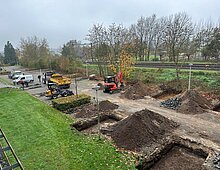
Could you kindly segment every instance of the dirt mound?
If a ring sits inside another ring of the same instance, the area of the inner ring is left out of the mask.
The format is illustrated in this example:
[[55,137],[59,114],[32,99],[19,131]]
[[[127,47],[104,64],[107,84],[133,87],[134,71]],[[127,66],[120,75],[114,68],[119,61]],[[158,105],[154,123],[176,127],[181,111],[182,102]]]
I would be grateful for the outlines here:
[[210,102],[204,97],[200,95],[197,91],[193,90],[188,90],[184,92],[180,97],[181,100],[183,101],[187,99],[190,99],[188,100],[193,101],[198,104],[201,108],[206,109],[211,109],[212,107]]
[[101,101],[99,104],[99,108],[101,111],[112,110],[117,109],[119,106],[116,104],[109,102],[111,101],[106,100],[105,101]]
[[98,115],[98,110],[96,106],[92,104],[87,104],[89,105],[84,105],[83,107],[79,108],[77,108],[77,110],[75,114],[74,115],[75,118],[90,118]]
[[126,85],[125,89],[123,93],[121,95],[122,98],[125,98],[133,100],[140,99],[144,98],[144,96],[153,94],[154,92],[155,94],[155,90],[151,87],[150,87],[139,81],[134,81],[132,82],[127,82]]
[[200,95],[197,91],[193,90],[186,90],[180,97],[181,104],[177,110],[179,112],[189,114],[196,114],[203,113],[204,111],[204,109],[211,109],[212,107],[211,103],[204,97]]
[[130,150],[136,151],[140,151],[142,147],[149,146],[153,143],[161,141],[164,137],[168,136],[171,132],[177,125],[176,123],[158,114],[151,111],[145,109],[145,110],[140,111],[135,113],[127,118],[121,121],[114,126],[112,131],[111,136],[115,143],[118,147],[123,148]]
[[192,100],[188,99],[184,100],[178,108],[177,111],[182,113],[191,114],[196,114],[203,113],[204,111],[204,109],[199,106],[199,104]]
[[90,118],[98,115],[98,113],[103,114],[105,114],[102,112],[106,112],[105,113],[112,110],[117,109],[119,106],[107,100],[103,101],[102,100],[99,104],[99,110],[101,111],[98,111],[98,107],[96,105],[90,104],[85,105],[79,108],[78,108],[76,112],[78,112],[73,116],[76,118]]

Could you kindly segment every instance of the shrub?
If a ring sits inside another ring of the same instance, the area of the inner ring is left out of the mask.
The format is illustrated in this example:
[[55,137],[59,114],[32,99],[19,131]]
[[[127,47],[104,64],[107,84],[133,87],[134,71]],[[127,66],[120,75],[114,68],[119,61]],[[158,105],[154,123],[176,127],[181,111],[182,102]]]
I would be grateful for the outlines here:
[[3,71],[1,72],[0,70],[0,75],[7,75],[11,73],[12,72],[7,71]]
[[72,108],[88,103],[90,103],[91,98],[92,97],[84,94],[80,94],[79,96],[78,94],[78,98],[76,95],[64,97],[56,99],[55,98],[52,102],[53,107],[61,111],[64,111],[70,108]]

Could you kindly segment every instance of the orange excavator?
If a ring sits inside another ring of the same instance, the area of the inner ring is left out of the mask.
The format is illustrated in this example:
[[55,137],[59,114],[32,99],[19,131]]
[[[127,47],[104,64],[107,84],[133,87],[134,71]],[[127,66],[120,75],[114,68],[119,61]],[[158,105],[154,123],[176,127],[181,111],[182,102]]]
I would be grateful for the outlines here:
[[[104,88],[103,92],[106,93],[114,94],[112,93],[117,92],[118,92],[122,90],[123,90],[124,86],[123,80],[122,77],[122,72],[120,71],[117,76],[106,76],[104,79]],[[120,86],[119,84],[120,82]]]

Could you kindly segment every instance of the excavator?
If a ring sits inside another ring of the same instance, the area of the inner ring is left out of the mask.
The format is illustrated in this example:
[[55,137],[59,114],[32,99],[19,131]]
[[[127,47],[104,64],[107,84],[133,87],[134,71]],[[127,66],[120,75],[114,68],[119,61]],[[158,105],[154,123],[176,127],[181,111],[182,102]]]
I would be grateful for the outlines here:
[[[116,75],[118,76],[108,76],[104,77],[104,88],[103,92],[106,93],[114,94],[112,93],[117,92],[118,92],[124,89],[124,84],[122,78],[122,73],[121,71]],[[120,82],[120,86],[119,84]]]
[[51,99],[55,99],[59,97],[64,97],[74,95],[74,93],[72,91],[65,89],[60,88],[56,83],[48,83],[48,90],[46,92],[45,96]]

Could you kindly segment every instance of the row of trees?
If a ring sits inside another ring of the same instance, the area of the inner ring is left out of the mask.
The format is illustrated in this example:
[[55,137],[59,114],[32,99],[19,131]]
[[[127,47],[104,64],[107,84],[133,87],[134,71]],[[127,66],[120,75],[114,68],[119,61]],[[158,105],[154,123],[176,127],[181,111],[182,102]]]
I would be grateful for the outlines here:
[[[208,22],[201,22],[198,24],[193,23],[191,17],[186,13],[178,13],[176,14],[158,18],[154,13],[152,16],[139,18],[136,23],[127,28],[120,24],[118,26],[114,23],[106,27],[99,24],[93,26],[90,30],[87,38],[93,45],[94,55],[99,64],[100,74],[101,74],[111,66],[116,67],[116,71],[121,69],[120,61],[121,53],[126,52],[127,56],[131,56],[137,61],[149,61],[151,55],[154,55],[154,60],[167,60],[176,63],[177,78],[179,78],[179,71],[178,64],[180,57],[185,57],[189,60],[199,56],[200,59],[207,60],[212,59],[219,60],[220,54],[220,29],[219,25]],[[127,63],[132,64],[132,61]],[[129,57],[126,58],[130,61]],[[125,66],[129,68],[129,65]]]
[[204,60],[208,60],[212,59],[219,60],[220,52],[220,24],[214,24],[211,22],[200,22],[200,24],[193,23],[191,18],[185,13],[179,13],[172,15],[158,18],[155,14],[147,17],[140,17],[136,23],[127,28],[120,24],[118,25],[114,23],[106,27],[100,24],[94,25],[89,31],[87,38],[90,43],[82,45],[80,41],[72,40],[64,44],[59,54],[55,54],[51,52],[48,43],[46,39],[39,39],[36,37],[30,37],[25,39],[21,39],[19,48],[15,50],[9,41],[5,46],[4,57],[0,55],[0,61],[6,64],[16,64],[18,61],[23,65],[27,67],[42,68],[50,68],[60,70],[67,72],[73,72],[78,65],[81,65],[79,60],[85,60],[90,59],[98,62],[99,71],[100,75],[105,75],[113,73],[117,73],[120,69],[126,77],[131,70],[131,65],[136,61],[149,61],[152,55],[154,56],[153,60],[168,60],[176,64],[177,79],[179,76],[179,72],[178,63],[181,57],[187,58],[189,60],[198,57]]
[[38,68],[36,69],[45,68],[50,68],[56,70],[63,71],[61,72],[71,73],[76,72],[79,67],[82,67],[82,63],[79,59],[84,55],[80,53],[81,49],[78,45],[80,43],[75,40],[72,40],[63,45],[62,50],[61,48],[60,53],[54,53],[54,52],[50,50],[48,43],[46,39],[40,39],[35,36],[33,37],[29,37],[25,39],[23,37],[20,41],[20,47],[16,49],[15,49],[9,41],[6,44],[4,50],[4,55],[0,54],[0,64],[4,64],[11,65],[19,64],[29,68]]
[[220,24],[215,24],[210,21],[197,23],[193,23],[191,18],[188,14],[184,13],[178,13],[171,16],[157,18],[155,14],[151,16],[147,17],[142,17],[138,19],[136,24],[132,24],[131,26],[127,28],[120,24],[118,26],[114,23],[106,27],[102,25],[98,24],[93,26],[89,31],[87,39],[93,44],[95,49],[102,47],[106,50],[106,45],[109,49],[109,53],[113,56],[118,56],[120,49],[123,49],[123,46],[129,44],[132,49],[132,51],[135,55],[136,60],[145,61],[150,60],[150,55],[154,54],[155,58],[160,55],[160,60],[162,60],[162,57],[168,57],[168,61],[175,61],[180,54],[187,56],[188,59],[195,57],[199,57],[204,60],[213,59],[219,60],[219,53],[215,48],[219,48],[218,43],[220,28]]
[[21,65],[32,68],[50,68],[56,70],[63,71],[61,72],[71,73],[75,72],[78,67],[82,66],[82,64],[80,60],[79,61],[80,56],[77,52],[77,48],[73,45],[73,41],[76,45],[77,43],[78,42],[72,40],[63,45],[60,54],[53,53],[50,49],[48,43],[46,39],[39,39],[35,36],[36,37],[30,37],[26,39],[21,39],[20,43],[19,54],[18,53],[20,60]]

